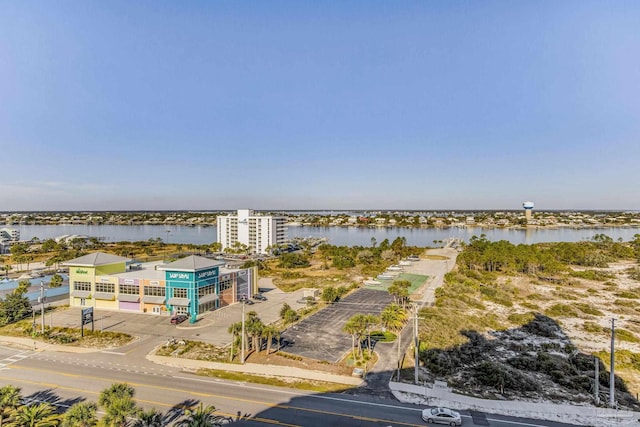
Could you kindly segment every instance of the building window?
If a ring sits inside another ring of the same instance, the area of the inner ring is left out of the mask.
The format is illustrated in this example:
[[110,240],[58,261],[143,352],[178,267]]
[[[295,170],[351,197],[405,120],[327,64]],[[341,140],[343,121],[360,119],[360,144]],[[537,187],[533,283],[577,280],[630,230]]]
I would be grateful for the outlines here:
[[220,292],[222,292],[233,287],[233,281],[229,278],[230,279],[222,280],[220,283]]
[[198,289],[198,297],[202,297],[206,295],[214,294],[216,293],[216,289],[215,284],[204,286]]
[[176,298],[187,298],[187,289],[185,288],[174,288],[173,291],[173,297]]
[[96,283],[95,288],[96,288],[96,292],[107,293],[115,293],[115,285],[111,283]]
[[166,296],[165,289],[165,287],[153,286],[144,286],[144,295],[149,296],[159,296],[163,297]]
[[139,285],[133,285],[123,284],[119,286],[119,292],[122,294],[135,295],[139,295]]
[[77,291],[91,291],[91,282],[82,282],[74,281],[73,284],[73,289]]
[[199,305],[198,309],[198,313],[201,314],[207,311],[212,311],[216,309],[216,301],[208,301],[210,302],[203,303]]

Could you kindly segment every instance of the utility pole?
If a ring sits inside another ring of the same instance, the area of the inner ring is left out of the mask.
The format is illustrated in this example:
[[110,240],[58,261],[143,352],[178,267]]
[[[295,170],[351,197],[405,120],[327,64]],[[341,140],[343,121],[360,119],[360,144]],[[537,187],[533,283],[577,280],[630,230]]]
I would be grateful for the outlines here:
[[419,380],[418,376],[419,360],[419,351],[418,328],[418,312],[417,307],[415,303],[412,308],[413,308],[413,317],[414,323],[413,327],[414,343],[414,358],[415,362],[414,371],[414,382],[417,386]]
[[594,390],[595,404],[599,406],[599,360],[597,356],[594,357],[595,363],[595,377]]
[[611,338],[610,361],[610,391],[609,406],[613,409],[615,406],[615,373],[614,369],[615,357],[614,349],[615,333],[615,320],[613,317],[611,320]]
[[243,295],[241,299],[242,309],[242,320],[241,351],[241,364],[245,364],[245,296]]
[[45,281],[41,280],[40,293],[41,313],[41,331],[44,335],[45,327],[45,320],[44,311],[45,297],[44,282]]

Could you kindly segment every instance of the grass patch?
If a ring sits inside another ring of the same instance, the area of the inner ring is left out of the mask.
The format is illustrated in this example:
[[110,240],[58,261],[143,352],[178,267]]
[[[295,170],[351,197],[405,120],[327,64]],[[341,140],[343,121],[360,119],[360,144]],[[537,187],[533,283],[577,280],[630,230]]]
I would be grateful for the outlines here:
[[409,288],[409,294],[414,292],[425,283],[429,276],[423,275],[405,273],[401,273],[397,278],[391,280],[381,279],[377,280],[382,284],[384,289],[386,290],[392,285],[394,281],[405,280],[409,281],[412,284]]
[[252,383],[269,385],[273,386],[293,388],[318,392],[341,392],[352,388],[352,386],[327,382],[291,379],[287,379],[234,372],[208,369],[199,369],[197,372],[198,375],[224,379],[232,381],[248,382]]
[[637,302],[632,301],[623,299],[617,299],[614,301],[614,305],[624,307],[634,308],[638,305]]
[[589,304],[585,303],[575,303],[574,306],[584,313],[587,314],[595,316],[604,316],[604,313]]
[[513,323],[520,326],[524,325],[530,322],[535,318],[535,314],[531,312],[527,312],[529,313],[514,313],[508,316],[508,320]]
[[628,291],[623,291],[615,293],[615,296],[620,298],[631,299],[636,299],[640,298],[640,292],[639,294],[637,290],[626,290]]
[[497,316],[492,313],[468,314],[453,310],[443,309],[436,307],[430,307],[421,309],[418,317],[425,318],[421,321],[419,329],[421,345],[421,349],[445,349],[468,342],[468,338],[460,333],[471,330],[481,332],[489,330],[498,330],[503,328],[503,324],[499,321]]
[[635,343],[640,342],[640,339],[630,331],[623,329],[616,329],[615,333],[615,337],[619,340],[622,341]]
[[426,255],[421,257],[422,259],[439,260],[449,260],[450,258],[446,256],[438,255]]
[[386,331],[387,332],[379,331],[372,331],[371,336],[372,340],[375,340],[379,342],[393,342],[395,341],[397,337],[394,333]]
[[586,321],[588,322],[584,322],[583,327],[582,325],[584,331],[591,333],[602,333],[608,330],[608,329],[594,322]]
[[545,310],[545,314],[550,317],[577,317],[578,315],[577,311],[571,306],[564,304],[557,303]]
[[528,302],[521,302],[520,305],[525,308],[527,308],[531,310],[538,310],[541,308],[536,304]]
[[71,345],[89,348],[115,348],[129,343],[133,340],[132,336],[125,333],[106,331],[91,331],[90,327],[85,327],[83,339],[80,328],[54,327],[45,327],[44,333],[40,333],[39,322],[36,316],[36,334],[33,333],[33,319],[18,321],[18,322],[0,327],[0,335],[34,338],[51,344],[66,345]]

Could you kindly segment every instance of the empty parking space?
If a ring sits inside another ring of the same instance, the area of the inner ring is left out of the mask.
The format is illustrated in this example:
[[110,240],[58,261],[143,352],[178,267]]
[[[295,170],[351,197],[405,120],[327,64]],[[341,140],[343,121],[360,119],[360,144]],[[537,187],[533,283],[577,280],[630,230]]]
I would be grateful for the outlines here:
[[366,289],[359,289],[338,302],[318,312],[286,330],[282,335],[283,340],[286,344],[284,351],[294,354],[319,360],[334,362],[338,361],[345,353],[351,349],[351,336],[343,332],[342,330],[348,319],[358,313],[379,315],[382,310],[392,301],[392,297],[385,291]]

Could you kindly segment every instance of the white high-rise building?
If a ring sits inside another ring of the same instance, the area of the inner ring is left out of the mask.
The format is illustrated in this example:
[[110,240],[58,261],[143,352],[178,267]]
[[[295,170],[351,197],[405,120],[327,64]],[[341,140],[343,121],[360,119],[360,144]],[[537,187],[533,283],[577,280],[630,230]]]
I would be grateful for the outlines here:
[[286,238],[285,218],[281,217],[267,216],[259,215],[248,209],[238,210],[236,215],[217,216],[217,240],[222,246],[223,250],[232,247],[238,242],[248,246],[251,253],[262,254],[266,254],[268,247],[284,243]]

